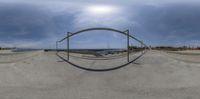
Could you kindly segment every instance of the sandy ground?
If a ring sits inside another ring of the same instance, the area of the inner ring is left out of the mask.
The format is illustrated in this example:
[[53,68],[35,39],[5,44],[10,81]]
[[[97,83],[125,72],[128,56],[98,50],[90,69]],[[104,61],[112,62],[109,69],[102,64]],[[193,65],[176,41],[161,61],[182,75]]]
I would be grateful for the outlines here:
[[41,51],[27,52],[13,52],[10,50],[0,50],[0,64],[3,63],[11,63],[21,61],[30,57],[32,57],[38,55],[39,52],[43,52]]
[[[0,63],[0,99],[200,99],[200,64],[182,61],[175,59],[160,52],[156,51],[149,51],[142,57],[134,63],[126,67],[117,70],[106,72],[92,72],[81,70],[70,65],[63,61],[53,52],[37,52],[37,55],[19,61],[7,63]],[[112,64],[118,64],[113,62]]]
[[162,53],[162,54],[166,54],[165,55],[175,59],[178,60],[191,63],[200,63],[200,50],[187,50],[185,51],[170,51]]
[[0,54],[9,53],[13,52],[11,51],[13,50],[0,50]]

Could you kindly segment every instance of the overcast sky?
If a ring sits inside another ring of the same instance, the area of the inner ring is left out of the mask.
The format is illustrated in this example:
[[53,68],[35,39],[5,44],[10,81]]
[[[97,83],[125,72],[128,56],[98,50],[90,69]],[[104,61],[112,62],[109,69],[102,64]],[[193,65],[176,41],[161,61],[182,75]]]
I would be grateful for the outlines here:
[[[37,48],[55,48],[55,41],[59,40],[65,36],[67,32],[75,32],[81,29],[89,28],[94,27],[104,27],[113,28],[124,31],[129,29],[131,34],[137,38],[142,40],[148,45],[164,45],[181,46],[185,45],[196,46],[200,46],[200,4],[199,0],[109,0],[42,0],[0,0],[0,46],[7,47],[14,47]],[[126,41],[124,36],[119,34],[106,32],[93,32],[91,33],[86,33],[72,38],[71,43],[71,48],[77,48],[92,47],[96,48],[111,47],[122,47],[126,46]],[[131,41],[131,44],[135,45],[136,41]],[[105,8],[102,12],[101,7]]]

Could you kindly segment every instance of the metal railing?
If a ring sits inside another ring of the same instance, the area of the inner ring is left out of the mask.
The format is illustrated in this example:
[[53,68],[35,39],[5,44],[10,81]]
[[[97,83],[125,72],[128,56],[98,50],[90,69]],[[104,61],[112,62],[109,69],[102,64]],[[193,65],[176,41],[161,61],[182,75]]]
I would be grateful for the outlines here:
[[[142,41],[131,35],[130,36],[129,30],[123,31],[118,30],[110,28],[87,28],[89,29],[84,29],[73,33],[69,32],[68,31],[67,36],[58,41],[56,41],[56,47],[57,55],[62,59],[72,65],[81,69],[92,71],[105,71],[114,70],[125,66],[133,62],[139,58],[146,53],[147,49],[150,49],[147,45],[142,42],[144,41]],[[69,58],[70,48],[69,49],[70,45],[70,38],[78,34],[83,33],[89,31],[98,31],[96,30],[100,31],[103,30],[116,32],[124,35],[127,36],[127,63],[122,65],[110,68],[104,69],[96,69],[86,68],[82,66],[80,66],[74,63],[70,62]],[[135,40],[141,44],[141,48],[145,48],[144,49],[141,54],[142,55],[140,55],[134,59],[132,60],[130,60],[130,51],[129,47],[130,45],[129,41],[130,43],[130,38]],[[58,54],[58,44],[66,40],[67,40],[67,59],[64,58]]]

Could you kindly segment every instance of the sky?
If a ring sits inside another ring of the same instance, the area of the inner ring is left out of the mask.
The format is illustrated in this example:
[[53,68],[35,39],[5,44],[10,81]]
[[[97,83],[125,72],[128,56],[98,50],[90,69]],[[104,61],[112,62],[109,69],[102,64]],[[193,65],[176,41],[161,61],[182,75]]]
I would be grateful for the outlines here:
[[[75,32],[84,29],[88,28],[101,27],[112,28],[123,31],[129,30],[131,35],[141,40],[148,45],[155,46],[159,46],[163,45],[168,46],[200,46],[200,0],[0,0],[0,47],[7,47],[30,48],[55,48],[55,42],[65,37],[67,32]],[[118,34],[114,32],[102,31],[93,31],[77,35],[70,39],[70,48],[122,48],[126,47],[126,38],[124,35]],[[65,48],[66,46],[66,40],[58,46]],[[131,40],[131,45],[137,45],[138,42]]]

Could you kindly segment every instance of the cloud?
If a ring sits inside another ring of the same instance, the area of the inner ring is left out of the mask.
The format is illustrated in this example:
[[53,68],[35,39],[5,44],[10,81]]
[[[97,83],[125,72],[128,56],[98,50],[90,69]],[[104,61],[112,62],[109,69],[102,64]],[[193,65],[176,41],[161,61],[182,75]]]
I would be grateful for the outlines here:
[[54,12],[50,10],[46,7],[45,6],[26,4],[27,3],[21,4],[22,3],[18,4],[5,3],[0,5],[0,43],[2,47],[6,42],[10,41],[8,45],[16,45],[20,46],[25,45],[34,45],[38,44],[38,46],[42,47],[40,43],[39,45],[38,42],[43,42],[45,45],[45,43],[50,44],[50,43],[45,42],[49,40],[55,40],[51,42],[55,42],[58,38],[69,30],[71,22],[73,15],[71,15],[66,12]]
[[[54,26],[51,26],[51,22],[49,19],[48,21],[49,17],[48,15],[44,13],[43,9],[37,8],[37,6],[27,5],[20,4],[18,5],[14,5],[10,4],[12,5],[0,5],[1,8],[0,13],[0,20],[1,18],[0,27],[0,36],[2,37],[6,37],[6,36],[10,37],[8,38],[9,40],[17,38],[24,39],[28,39],[39,40],[45,36],[47,35],[45,33],[49,32],[51,28],[48,28]],[[45,26],[48,25],[49,27],[47,27]]]
[[[129,29],[131,34],[142,40],[148,44],[153,45],[173,45],[180,44],[182,42],[191,42],[194,40],[200,40],[200,7],[198,3],[193,2],[200,2],[196,0],[189,1],[183,0],[144,0],[128,0],[124,1],[118,0],[113,0],[109,1],[105,0],[88,0],[84,1],[60,0],[59,1],[51,0],[42,1],[36,0],[31,0],[27,1],[23,0],[9,0],[7,1],[1,1],[0,8],[0,46],[4,45],[7,43],[10,45],[26,46],[43,47],[49,47],[53,48],[55,41],[65,36],[67,32],[74,32],[80,30],[84,28],[99,27],[104,27],[115,28],[119,30],[124,30]],[[84,10],[86,8],[92,5],[96,5],[99,4],[105,4],[117,7],[118,11],[114,13],[110,14],[106,16],[97,15],[93,15]],[[112,37],[118,38],[114,33]]]
[[148,40],[158,44],[174,44],[174,42],[181,41],[187,41],[195,39],[199,39],[200,35],[200,27],[199,29],[200,23],[200,6],[195,4],[166,4],[168,5],[156,6],[148,5],[142,6],[136,11],[136,15],[132,17],[132,20],[138,24],[134,24],[135,28],[135,33],[137,33],[137,35],[143,35],[145,39],[150,39]]

